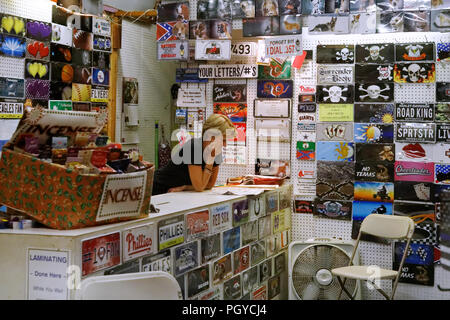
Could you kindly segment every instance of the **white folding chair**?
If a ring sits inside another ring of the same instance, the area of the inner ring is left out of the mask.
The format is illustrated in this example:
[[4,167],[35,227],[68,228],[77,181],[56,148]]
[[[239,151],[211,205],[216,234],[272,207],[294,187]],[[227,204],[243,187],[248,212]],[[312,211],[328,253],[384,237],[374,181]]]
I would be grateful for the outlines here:
[[81,300],[182,300],[182,295],[180,287],[175,278],[169,273],[161,271],[153,271],[151,272],[145,272],[113,275],[88,277],[81,282],[81,287],[78,291],[77,298]]
[[[356,242],[349,265],[349,266],[332,269],[332,274],[336,276],[341,286],[341,290],[338,299],[339,300],[343,291],[352,299],[354,299],[345,287],[346,278],[350,279],[363,280],[368,282],[388,300],[393,300],[404,262],[406,258],[411,239],[414,232],[415,226],[414,222],[411,218],[403,216],[398,216],[379,214],[370,214],[363,220]],[[403,255],[398,270],[383,269],[375,265],[367,266],[353,265],[353,259],[359,244],[360,240],[362,234],[367,234],[390,240],[407,240]],[[374,282],[379,280],[388,280],[395,279],[391,295],[391,297]]]

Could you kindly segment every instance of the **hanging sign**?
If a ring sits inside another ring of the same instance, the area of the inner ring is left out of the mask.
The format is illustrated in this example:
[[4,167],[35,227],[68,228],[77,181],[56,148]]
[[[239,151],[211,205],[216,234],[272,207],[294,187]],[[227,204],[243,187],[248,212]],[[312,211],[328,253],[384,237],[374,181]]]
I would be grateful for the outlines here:
[[196,40],[195,45],[195,60],[231,60],[231,40]]
[[189,41],[166,41],[164,42],[158,42],[157,52],[157,56],[158,60],[188,60],[189,54]]
[[27,300],[65,300],[69,299],[69,295],[67,274],[70,263],[70,252],[66,251],[31,249],[29,247],[27,254],[27,269],[28,273],[27,290]]
[[177,106],[180,107],[199,107],[206,106],[206,103],[205,94],[204,90],[200,88],[184,89],[180,88],[178,91]]
[[347,66],[325,65],[318,65],[317,70],[317,84],[350,84],[353,82],[354,68],[353,66]]
[[297,56],[302,55],[302,50],[301,35],[290,35],[286,36],[283,36],[267,38],[265,40],[265,57],[267,58],[272,57],[270,58],[277,57],[286,57]]
[[254,42],[235,42],[231,44],[231,54],[234,56],[255,56],[256,54],[256,43]]
[[205,65],[199,65],[199,71],[198,73],[200,78],[257,78],[257,65],[251,64],[238,64],[232,65],[228,64],[224,65],[217,65],[207,64]]

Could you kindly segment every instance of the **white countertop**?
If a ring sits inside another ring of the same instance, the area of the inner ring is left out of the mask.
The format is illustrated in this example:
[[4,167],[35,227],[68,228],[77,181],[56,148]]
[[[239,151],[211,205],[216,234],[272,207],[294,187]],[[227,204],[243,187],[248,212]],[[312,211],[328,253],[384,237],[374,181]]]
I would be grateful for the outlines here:
[[99,226],[70,230],[58,230],[46,228],[34,228],[21,230],[15,229],[0,229],[0,234],[24,234],[50,236],[61,236],[76,237],[100,231],[109,232],[109,229],[117,229],[117,227],[124,228],[129,225],[135,225],[136,223],[151,222],[159,218],[176,213],[189,211],[213,205],[217,203],[242,199],[246,199],[246,196],[226,195],[221,195],[215,194],[210,191],[198,192],[188,191],[190,192],[180,192],[163,194],[151,197],[151,203],[161,211],[155,214],[151,214],[146,218],[134,220],[118,223]]

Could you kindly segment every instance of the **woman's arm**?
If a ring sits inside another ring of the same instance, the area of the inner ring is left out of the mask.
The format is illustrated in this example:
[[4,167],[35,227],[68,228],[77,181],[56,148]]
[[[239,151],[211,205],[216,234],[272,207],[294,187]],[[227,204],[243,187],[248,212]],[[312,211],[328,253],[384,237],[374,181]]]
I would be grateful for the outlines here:
[[213,172],[213,168],[212,164],[206,165],[205,164],[205,168],[203,171],[201,165],[188,165],[189,174],[194,190],[200,192],[205,190],[209,182]]
[[207,190],[209,190],[213,187],[214,187],[216,181],[218,176],[219,170],[219,166],[214,166],[212,170],[212,174],[208,183],[206,187]]

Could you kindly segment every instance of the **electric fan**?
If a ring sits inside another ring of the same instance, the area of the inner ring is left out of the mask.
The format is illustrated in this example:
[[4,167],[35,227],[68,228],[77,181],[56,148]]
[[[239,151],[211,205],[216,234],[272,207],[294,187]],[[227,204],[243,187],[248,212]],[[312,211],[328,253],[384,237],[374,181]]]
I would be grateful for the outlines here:
[[[305,242],[296,241],[291,243],[289,247],[289,300],[336,300],[338,299],[341,288],[337,279],[330,271],[334,268],[348,266],[354,246],[352,243],[334,239],[312,239]],[[360,299],[359,281],[351,279],[347,279],[345,283],[346,289],[351,293],[356,294],[355,299]],[[357,252],[352,264],[359,264],[359,256]],[[341,299],[347,298],[346,293],[342,292]]]

